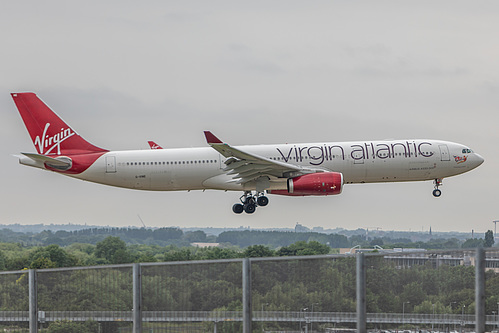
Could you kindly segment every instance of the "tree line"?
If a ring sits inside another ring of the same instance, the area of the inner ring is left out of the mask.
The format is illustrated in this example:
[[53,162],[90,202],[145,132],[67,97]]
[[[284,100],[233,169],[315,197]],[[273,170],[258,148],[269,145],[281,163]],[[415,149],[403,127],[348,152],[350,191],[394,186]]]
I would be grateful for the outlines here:
[[201,230],[184,232],[180,228],[167,227],[158,229],[140,228],[90,228],[73,231],[58,231],[54,232],[47,230],[37,233],[29,233],[17,232],[7,229],[0,230],[0,242],[18,243],[24,246],[45,246],[54,244],[65,247],[75,243],[96,244],[109,236],[120,237],[126,244],[135,245],[167,246],[172,245],[180,247],[190,246],[193,242],[221,243],[227,246],[235,246],[242,248],[254,245],[264,245],[274,249],[283,246],[288,246],[299,241],[315,241],[333,248],[348,248],[359,245],[363,247],[372,247],[376,245],[387,248],[401,247],[410,248],[439,249],[448,249],[471,248],[479,246],[489,247],[494,244],[493,232],[488,230],[484,238],[471,238],[466,240],[434,238],[425,241],[412,241],[408,238],[370,237],[360,234],[355,234],[348,237],[344,235],[313,232],[265,231],[258,230],[225,231],[216,236],[207,234]]
[[235,247],[224,248],[216,247],[199,248],[194,246],[182,247],[171,245],[163,247],[155,245],[128,245],[118,237],[109,236],[95,245],[91,244],[74,243],[64,248],[56,244],[37,247],[24,247],[17,243],[0,243],[0,270],[10,271],[31,268],[35,269],[113,264],[120,264],[140,262],[154,262],[177,261],[200,260],[231,259],[249,257],[264,257],[329,254],[331,247],[316,241],[299,241],[293,244],[275,250],[262,245],[255,245],[242,249]]
[[[14,243],[15,239],[0,244],[0,270],[17,270],[27,268],[45,268],[83,266],[140,262],[152,262],[239,258],[244,257],[285,256],[334,253],[338,247],[348,248],[358,245],[365,248],[376,246],[387,248],[401,247],[410,248],[443,249],[471,248],[480,246],[489,247],[495,243],[492,231],[487,231],[484,238],[469,239],[460,243],[455,239],[440,239],[414,243],[397,240],[379,238],[369,239],[355,235],[348,238],[342,235],[333,234],[280,232],[276,231],[229,231],[221,233],[216,239],[223,246],[204,248],[191,247],[191,242],[206,242],[210,240],[203,231],[185,232],[176,228],[144,229],[111,228],[102,230],[92,229],[69,232],[43,232],[35,236],[45,235],[44,243],[50,243],[51,237],[58,237],[67,234],[72,243],[65,246],[55,243],[43,246],[28,246],[21,242]],[[134,240],[127,242],[120,237],[107,235],[115,232],[126,234]],[[72,242],[77,240],[84,241],[86,236],[101,240],[94,243]],[[156,244],[154,240],[163,242],[176,241],[176,243],[163,246]],[[141,244],[136,241],[152,239],[153,244]],[[4,239],[10,232],[0,231],[0,238]]]

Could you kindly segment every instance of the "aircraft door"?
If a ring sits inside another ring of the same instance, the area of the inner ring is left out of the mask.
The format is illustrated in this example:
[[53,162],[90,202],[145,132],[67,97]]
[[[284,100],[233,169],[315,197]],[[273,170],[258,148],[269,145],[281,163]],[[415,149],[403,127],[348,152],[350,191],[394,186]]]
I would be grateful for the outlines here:
[[106,173],[116,173],[116,160],[115,156],[106,156]]
[[218,157],[218,161],[219,169],[222,170],[226,167],[225,162],[227,159],[228,158],[224,158],[222,161],[222,155],[219,154]]
[[441,157],[441,161],[450,161],[450,157],[449,150],[447,145],[439,145],[440,153]]

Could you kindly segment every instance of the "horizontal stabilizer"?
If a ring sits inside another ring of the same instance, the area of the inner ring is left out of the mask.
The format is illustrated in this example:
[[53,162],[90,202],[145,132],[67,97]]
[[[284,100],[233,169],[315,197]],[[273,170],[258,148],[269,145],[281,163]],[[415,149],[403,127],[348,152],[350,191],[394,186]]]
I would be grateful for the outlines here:
[[71,167],[71,163],[69,159],[68,160],[68,161],[58,159],[43,155],[32,153],[21,153],[24,155],[37,162],[42,162],[54,167],[63,168]]

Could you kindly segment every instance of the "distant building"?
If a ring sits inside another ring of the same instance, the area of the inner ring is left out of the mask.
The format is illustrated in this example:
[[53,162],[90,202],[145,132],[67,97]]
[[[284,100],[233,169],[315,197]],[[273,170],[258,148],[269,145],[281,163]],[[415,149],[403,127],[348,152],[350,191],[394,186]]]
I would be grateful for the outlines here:
[[194,242],[196,243],[191,243],[191,246],[202,248],[215,247],[219,247],[220,245],[220,243],[208,243]]
[[309,228],[302,225],[298,223],[297,223],[295,227],[295,232],[299,233],[310,232],[310,229]]
[[[425,265],[429,264],[436,268],[444,265],[453,266],[475,266],[475,250],[458,250],[454,252],[440,253],[435,253],[424,249],[406,248],[383,249],[377,248],[362,249],[362,248],[355,247],[350,249],[346,248],[340,249],[340,254],[351,255],[358,253],[367,253],[375,251],[379,253],[384,254],[383,258],[394,263],[397,268],[409,268],[418,265]],[[499,252],[487,252],[485,260],[485,270],[492,270],[496,273],[499,273]]]

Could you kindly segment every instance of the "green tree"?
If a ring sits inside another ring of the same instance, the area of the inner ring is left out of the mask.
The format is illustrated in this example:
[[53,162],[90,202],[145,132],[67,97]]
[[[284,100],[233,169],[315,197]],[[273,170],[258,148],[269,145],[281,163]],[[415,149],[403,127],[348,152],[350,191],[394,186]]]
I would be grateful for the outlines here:
[[163,261],[184,261],[193,260],[194,258],[192,251],[188,248],[184,248],[180,249],[176,247],[172,246],[167,246],[168,250],[163,254]]
[[274,255],[274,251],[267,247],[262,245],[255,245],[247,247],[243,252],[243,256],[246,258],[253,257],[270,257]]
[[[31,263],[30,268],[50,268],[52,267],[34,267],[40,265],[41,262],[49,263],[49,266],[53,266],[50,263],[53,263],[54,267],[72,267],[78,265],[78,260],[74,256],[69,254],[62,248],[58,245],[55,244],[44,247],[41,247],[37,249],[31,254],[30,259]],[[38,263],[33,266],[32,264],[36,262]]]
[[177,228],[161,228],[153,231],[153,238],[156,240],[163,240],[178,239],[182,237],[183,233],[183,231]]
[[4,252],[0,250],[0,270],[5,270],[6,268],[7,261],[7,257],[5,256]]
[[38,258],[32,261],[29,267],[31,269],[38,269],[55,268],[58,266],[48,258],[44,257],[38,257]]
[[188,241],[192,243],[195,242],[205,242],[207,237],[206,233],[200,230],[197,231],[189,232],[188,232],[184,234],[184,238]]
[[484,245],[484,241],[483,239],[479,239],[476,238],[472,239],[468,239],[462,244],[462,248],[475,248],[480,247]]
[[131,257],[126,247],[126,243],[118,237],[109,236],[102,241],[97,243],[96,246],[95,253],[96,257],[103,258],[107,260],[111,264],[125,263],[130,261]]
[[132,261],[132,258],[129,252],[125,249],[117,249],[115,253],[112,255],[110,260],[108,261],[112,264],[121,264],[128,263]]
[[489,230],[485,233],[484,246],[485,247],[491,247],[493,246],[495,242],[494,239],[494,235],[492,231],[493,230]]
[[201,260],[227,259],[232,259],[240,257],[240,252],[235,250],[229,249],[224,249],[217,247],[209,247],[207,248],[200,248],[196,253],[196,259]]
[[275,253],[279,256],[294,256],[309,255],[313,255],[328,254],[330,250],[329,246],[322,244],[316,241],[304,242],[306,241],[299,241],[286,247],[282,247]]

